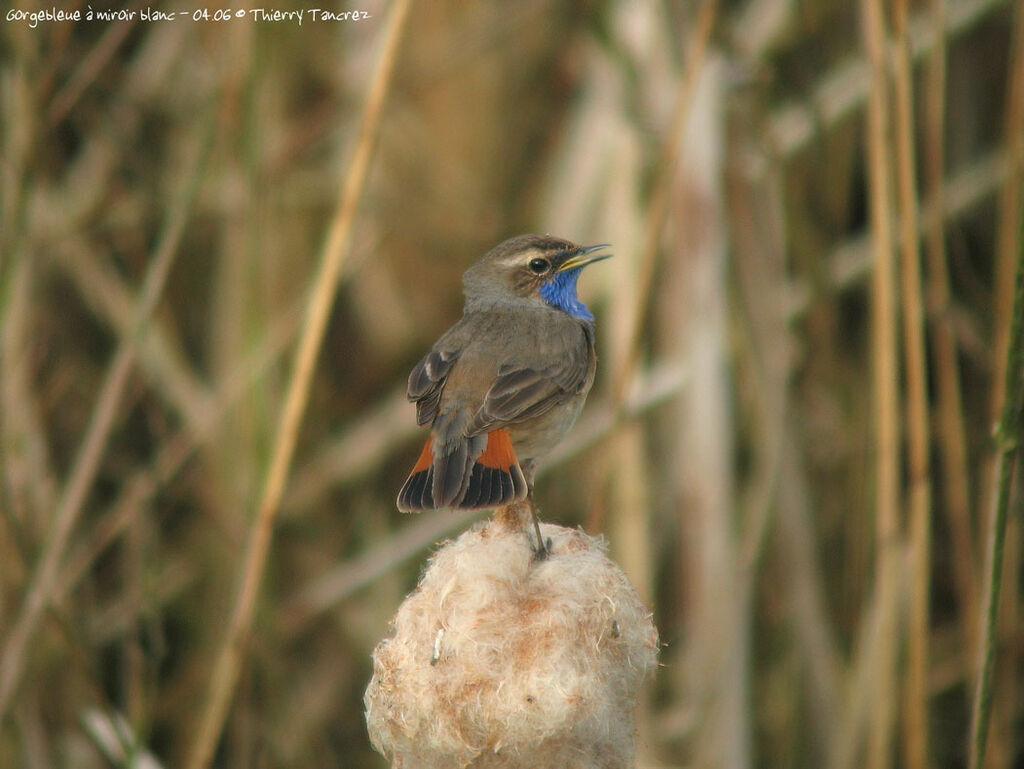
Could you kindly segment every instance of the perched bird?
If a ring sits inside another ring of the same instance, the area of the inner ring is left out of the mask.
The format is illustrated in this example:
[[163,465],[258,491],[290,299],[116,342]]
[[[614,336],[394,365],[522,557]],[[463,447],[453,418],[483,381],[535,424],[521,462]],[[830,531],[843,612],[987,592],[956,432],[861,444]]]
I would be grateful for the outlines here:
[[[584,247],[556,237],[523,234],[500,243],[466,271],[463,278],[465,299],[464,315],[411,371],[406,397],[416,404],[418,425],[431,424],[431,433],[398,498],[398,509],[409,512],[433,508],[485,509],[530,497],[537,463],[574,425],[595,377],[594,317],[576,295],[577,280],[583,267],[612,255],[596,253],[608,244]],[[533,508],[540,553],[544,550]]]

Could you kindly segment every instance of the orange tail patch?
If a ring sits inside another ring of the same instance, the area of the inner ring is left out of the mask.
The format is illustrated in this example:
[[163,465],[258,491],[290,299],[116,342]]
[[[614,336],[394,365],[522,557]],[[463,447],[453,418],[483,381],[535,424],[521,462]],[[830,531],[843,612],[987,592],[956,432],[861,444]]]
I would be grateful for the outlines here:
[[[455,500],[448,503],[448,507],[466,509],[486,509],[527,497],[528,488],[525,478],[516,456],[508,431],[504,428],[488,432],[486,446],[479,456],[462,471],[461,482],[454,488],[463,490]],[[398,508],[406,513],[438,507],[434,499],[435,467],[432,436],[428,438],[413,468],[398,497]],[[441,491],[442,499],[447,495],[446,491]]]
[[508,431],[504,429],[497,429],[487,433],[487,444],[485,449],[477,460],[478,463],[486,467],[507,471],[514,465],[518,464]]
[[428,436],[424,446],[418,459],[410,474],[415,474],[429,468],[433,461],[433,456],[432,445],[433,441],[432,436]]
[[468,509],[483,509],[525,498],[528,492],[528,487],[514,450],[508,431],[504,429],[497,429],[487,433],[487,446],[471,467],[469,481],[458,507]]

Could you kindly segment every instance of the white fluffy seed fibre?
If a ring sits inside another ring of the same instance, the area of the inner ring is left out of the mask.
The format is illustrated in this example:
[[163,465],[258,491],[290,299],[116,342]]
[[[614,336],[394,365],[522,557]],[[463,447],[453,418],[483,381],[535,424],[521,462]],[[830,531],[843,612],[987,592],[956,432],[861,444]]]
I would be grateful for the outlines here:
[[477,769],[623,769],[634,765],[634,711],[640,684],[656,663],[658,638],[651,617],[623,573],[606,555],[604,542],[577,531],[545,523],[541,532],[552,542],[552,555],[536,561],[524,533],[489,521],[441,547],[432,558],[416,590],[406,598],[393,621],[393,633],[373,651],[374,673],[364,698],[371,741],[396,769],[470,767]]

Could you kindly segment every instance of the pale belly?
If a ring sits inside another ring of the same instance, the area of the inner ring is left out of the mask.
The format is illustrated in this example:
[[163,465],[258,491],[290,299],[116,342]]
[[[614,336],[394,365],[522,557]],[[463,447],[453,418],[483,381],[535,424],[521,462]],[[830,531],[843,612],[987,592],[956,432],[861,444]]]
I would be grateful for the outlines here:
[[523,465],[530,464],[546,455],[561,441],[574,425],[583,407],[586,394],[574,395],[570,400],[554,407],[546,413],[525,422],[508,425],[509,433],[518,458]]

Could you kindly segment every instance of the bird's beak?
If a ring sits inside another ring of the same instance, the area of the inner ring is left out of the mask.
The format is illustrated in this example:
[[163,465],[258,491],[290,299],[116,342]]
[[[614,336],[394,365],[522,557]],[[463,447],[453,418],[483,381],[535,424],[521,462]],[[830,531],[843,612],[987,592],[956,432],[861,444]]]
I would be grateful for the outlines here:
[[598,261],[609,258],[614,255],[609,253],[601,254],[593,253],[602,249],[610,247],[610,244],[600,244],[582,248],[564,261],[555,271],[560,272],[577,268],[581,268]]

